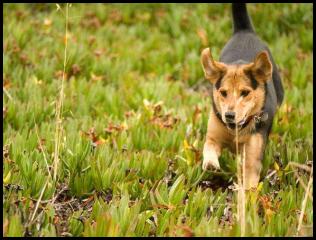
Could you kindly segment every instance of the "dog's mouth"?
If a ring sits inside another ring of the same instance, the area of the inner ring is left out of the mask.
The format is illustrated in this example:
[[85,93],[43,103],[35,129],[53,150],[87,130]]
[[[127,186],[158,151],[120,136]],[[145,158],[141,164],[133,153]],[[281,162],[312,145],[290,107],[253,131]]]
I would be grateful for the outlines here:
[[[249,116],[244,118],[240,121],[237,124],[238,129],[240,129],[246,127],[251,120],[254,119],[255,123],[257,124],[266,122],[268,119],[268,113],[264,111],[262,111],[254,115]],[[225,123],[228,128],[232,130],[235,129],[236,129],[236,123],[234,122],[227,122]]]
[[246,118],[242,120],[236,124],[235,122],[227,122],[226,125],[229,129],[236,129],[236,127],[237,125],[238,129],[242,128],[244,124],[245,124],[247,119]]

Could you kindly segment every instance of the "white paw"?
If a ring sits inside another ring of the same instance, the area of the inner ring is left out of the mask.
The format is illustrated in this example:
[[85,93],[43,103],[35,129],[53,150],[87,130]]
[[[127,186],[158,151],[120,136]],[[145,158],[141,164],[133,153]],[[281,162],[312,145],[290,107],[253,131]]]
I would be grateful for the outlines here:
[[219,169],[220,169],[220,167],[217,154],[216,154],[215,150],[211,149],[204,149],[203,154],[203,160],[202,169],[205,170],[211,170],[212,168]]

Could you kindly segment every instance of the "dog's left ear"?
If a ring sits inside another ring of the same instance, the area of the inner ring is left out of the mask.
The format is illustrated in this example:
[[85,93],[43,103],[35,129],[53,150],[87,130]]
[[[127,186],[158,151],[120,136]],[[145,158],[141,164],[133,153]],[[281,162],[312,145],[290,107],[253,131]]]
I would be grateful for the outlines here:
[[273,67],[271,62],[269,58],[269,55],[267,51],[263,51],[259,53],[258,53],[253,63],[252,63],[248,65],[250,66],[246,67],[246,71],[251,71],[255,78],[256,79],[261,82],[263,83],[272,79],[272,75]]
[[203,50],[201,54],[201,61],[206,79],[208,79],[213,85],[224,73],[225,75],[226,69],[227,71],[225,64],[215,61],[214,61],[209,48],[207,48]]

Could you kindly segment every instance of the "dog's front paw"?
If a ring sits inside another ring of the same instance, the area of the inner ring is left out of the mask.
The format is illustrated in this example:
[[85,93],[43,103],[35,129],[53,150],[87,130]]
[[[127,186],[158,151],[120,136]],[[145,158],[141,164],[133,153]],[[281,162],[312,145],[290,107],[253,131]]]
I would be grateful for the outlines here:
[[246,175],[248,174],[246,174],[245,182],[244,184],[244,188],[247,190],[251,190],[249,189],[255,188],[257,187],[260,179],[260,173],[257,174],[255,173],[251,174]]
[[218,162],[218,157],[215,151],[211,150],[208,150],[203,152],[203,161],[202,168],[204,171],[214,169],[220,169],[219,160]]

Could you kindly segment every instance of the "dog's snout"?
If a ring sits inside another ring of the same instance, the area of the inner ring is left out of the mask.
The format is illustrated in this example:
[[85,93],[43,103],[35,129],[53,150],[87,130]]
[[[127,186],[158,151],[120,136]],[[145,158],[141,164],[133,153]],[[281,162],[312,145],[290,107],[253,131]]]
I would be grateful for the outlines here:
[[233,122],[235,119],[235,112],[226,112],[225,115],[226,121],[231,122]]

